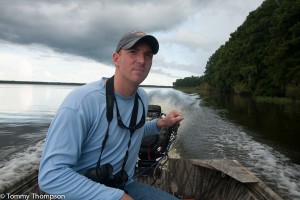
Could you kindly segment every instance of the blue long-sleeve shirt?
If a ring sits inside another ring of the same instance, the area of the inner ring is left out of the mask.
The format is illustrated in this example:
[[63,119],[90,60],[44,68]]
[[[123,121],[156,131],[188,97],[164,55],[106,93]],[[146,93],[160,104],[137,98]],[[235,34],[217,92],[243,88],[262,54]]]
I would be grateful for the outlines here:
[[[102,78],[101,80],[79,87],[72,91],[65,99],[58,110],[49,128],[45,142],[39,172],[39,185],[42,190],[50,194],[65,195],[65,199],[86,199],[99,200],[103,199],[107,200],[111,199],[115,200],[121,198],[124,192],[122,190],[109,187],[99,183],[94,182],[82,175],[89,169],[95,167],[100,154],[102,142],[106,132],[108,124],[106,116],[106,92],[104,82]],[[114,116],[109,129],[109,136],[102,154],[101,165],[109,163],[113,166],[113,174],[121,170],[125,153],[128,147],[128,142],[130,138],[130,130],[119,128],[116,118],[116,108],[114,105]],[[147,135],[160,133],[155,120],[147,122],[142,128],[135,130],[131,139],[131,144],[129,148],[129,156],[126,164],[125,169],[129,177],[127,184],[133,181],[134,170],[142,138]],[[126,98],[117,93],[115,93],[121,117],[124,124],[129,126],[132,110],[134,103],[134,96]],[[148,100],[147,93],[139,87],[138,92],[147,110]],[[142,104],[139,99],[139,105],[137,121],[138,123],[142,115]]]

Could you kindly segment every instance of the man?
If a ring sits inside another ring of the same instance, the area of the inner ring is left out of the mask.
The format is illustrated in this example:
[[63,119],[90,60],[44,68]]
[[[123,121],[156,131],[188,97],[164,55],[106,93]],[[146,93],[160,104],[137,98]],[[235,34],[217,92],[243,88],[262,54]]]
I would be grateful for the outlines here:
[[[66,199],[100,199],[120,199],[124,200],[139,199],[177,199],[171,195],[147,185],[137,183],[132,179],[142,137],[151,134],[158,134],[160,128],[172,126],[184,119],[181,114],[175,111],[170,112],[165,118],[144,123],[145,113],[148,103],[147,93],[139,86],[146,78],[151,68],[153,56],[158,52],[159,44],[155,37],[141,32],[131,32],[124,35],[119,42],[112,58],[115,65],[115,75],[106,81],[103,77],[100,81],[93,82],[77,88],[66,97],[53,119],[46,138],[39,173],[39,183],[41,190],[50,194],[65,195]],[[104,170],[107,165],[111,165],[112,174],[117,175],[120,171],[125,172],[125,183],[118,187],[107,184],[107,179],[114,183],[117,179],[102,178],[102,174],[110,174],[109,170]],[[113,112],[111,121],[108,120],[109,111]],[[107,173],[96,171],[100,168]],[[107,102],[112,101],[112,106]]]

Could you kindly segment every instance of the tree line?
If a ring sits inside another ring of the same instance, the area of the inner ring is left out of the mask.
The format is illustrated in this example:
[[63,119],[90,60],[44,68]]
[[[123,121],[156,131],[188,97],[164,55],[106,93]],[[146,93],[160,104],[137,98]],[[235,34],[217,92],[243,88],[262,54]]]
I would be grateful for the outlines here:
[[245,21],[235,32],[231,33],[228,41],[223,45],[211,56],[207,62],[204,75],[200,77],[193,76],[182,79],[177,79],[173,84],[174,87],[193,87],[203,85],[208,85],[210,90],[224,93],[247,94],[263,96],[271,96],[300,98],[300,4],[300,0],[266,0],[254,11],[250,12]]

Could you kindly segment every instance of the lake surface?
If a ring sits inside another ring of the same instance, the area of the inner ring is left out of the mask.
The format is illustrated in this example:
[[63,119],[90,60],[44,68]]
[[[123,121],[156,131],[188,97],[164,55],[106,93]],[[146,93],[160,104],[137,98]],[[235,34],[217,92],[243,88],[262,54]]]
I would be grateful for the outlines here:
[[283,103],[265,102],[260,102],[248,97],[234,96],[219,96],[211,97],[205,98],[205,103],[201,104],[204,106],[208,106],[216,110],[221,117],[228,119],[233,123],[241,125],[247,129],[247,133],[260,142],[266,143],[270,146],[275,148],[291,158],[295,163],[300,164],[300,102]]
[[[199,94],[187,94],[173,89],[163,88],[145,88],[149,96],[150,104],[158,104],[166,114],[174,108],[182,112],[185,118],[178,131],[178,137],[172,153],[184,158],[207,159],[233,159],[237,160],[247,167],[285,199],[300,199],[300,150],[299,129],[300,116],[299,105],[295,104],[289,105],[279,104],[256,103],[249,98],[233,97],[202,98]],[[57,109],[64,98],[70,91],[78,86],[14,84],[0,84],[0,189],[2,184],[7,184],[22,173],[27,165],[38,163],[42,152],[43,141],[50,123]]]

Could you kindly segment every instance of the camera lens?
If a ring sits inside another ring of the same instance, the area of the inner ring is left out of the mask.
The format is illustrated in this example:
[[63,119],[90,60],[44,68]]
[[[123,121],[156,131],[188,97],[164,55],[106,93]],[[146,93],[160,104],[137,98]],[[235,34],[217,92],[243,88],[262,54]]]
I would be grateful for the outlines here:
[[114,183],[115,187],[119,188],[123,188],[125,185],[128,179],[128,176],[125,170],[122,170],[120,171],[114,175]]
[[109,179],[112,179],[113,178],[112,171],[113,173],[113,168],[111,164],[106,164],[104,165],[99,167],[97,171],[97,175],[99,178],[99,182],[102,183]]
[[110,179],[113,179],[113,173],[112,175],[113,169],[112,165],[108,164],[104,164],[106,165],[100,166],[98,169],[97,167],[90,169],[86,172],[85,176],[92,180],[96,182],[103,183]]
[[96,182],[99,182],[97,174],[96,170],[97,172],[97,169],[95,168],[94,168],[87,170],[87,172],[85,174],[86,177]]
[[121,170],[114,175],[112,174],[113,170],[113,168],[111,164],[104,164],[106,165],[101,165],[98,169],[97,167],[90,169],[86,172],[85,176],[94,181],[105,185],[111,187],[122,189],[125,185],[128,179],[128,175],[125,170]]
[[99,167],[97,172],[99,176],[100,175],[103,174],[103,176],[107,176],[111,174],[112,174],[113,170],[113,168],[111,164],[106,164],[104,165]]

